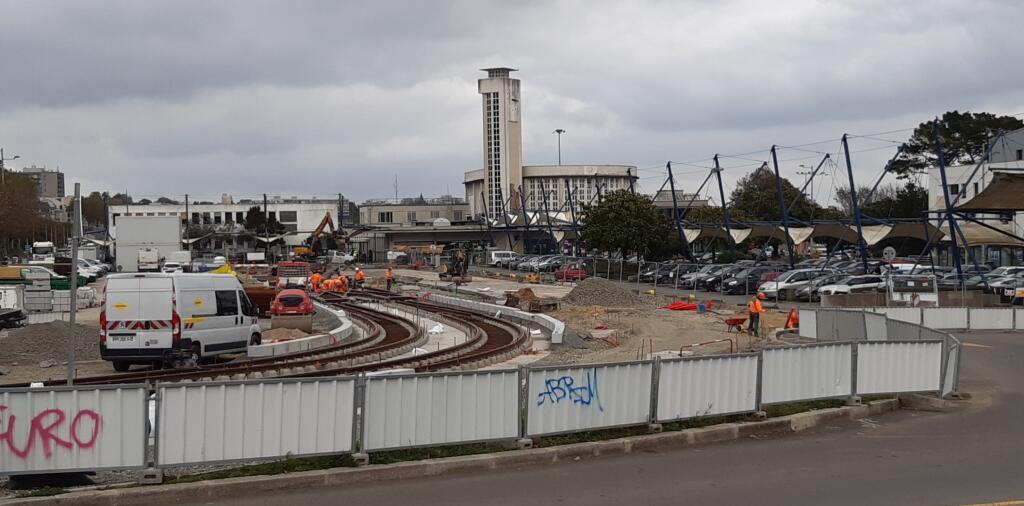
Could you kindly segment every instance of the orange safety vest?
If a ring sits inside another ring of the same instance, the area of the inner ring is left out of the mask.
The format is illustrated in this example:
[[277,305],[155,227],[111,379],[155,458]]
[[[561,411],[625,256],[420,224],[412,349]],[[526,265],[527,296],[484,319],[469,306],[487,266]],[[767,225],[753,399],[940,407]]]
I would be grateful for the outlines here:
[[338,291],[339,291],[343,293],[348,291],[348,284],[347,277],[343,276],[338,279],[338,286],[339,284]]
[[764,313],[765,311],[759,299],[755,298],[748,303],[748,309],[749,313],[753,314],[757,314]]
[[389,270],[387,270],[385,274],[387,280],[388,279],[392,279],[392,272],[389,268]]
[[365,279],[365,275],[364,271],[360,271],[355,274],[355,280],[358,281],[364,281]]
[[322,289],[325,291],[333,291],[333,280],[329,278],[322,282]]

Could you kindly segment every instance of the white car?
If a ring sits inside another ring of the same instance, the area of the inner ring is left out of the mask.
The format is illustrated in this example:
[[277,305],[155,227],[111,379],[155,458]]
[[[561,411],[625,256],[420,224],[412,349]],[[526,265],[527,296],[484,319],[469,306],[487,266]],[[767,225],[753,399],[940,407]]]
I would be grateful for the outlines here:
[[815,268],[799,269],[786,272],[781,274],[773,280],[762,283],[758,288],[758,291],[765,294],[767,298],[776,298],[785,299],[787,295],[788,290],[799,288],[812,280],[830,272]]
[[162,268],[162,273],[179,273],[183,272],[183,268],[181,264],[177,262],[165,262]]
[[887,287],[887,281],[883,276],[873,275],[861,275],[859,276],[850,276],[834,284],[821,286],[818,290],[820,295],[829,295],[868,292],[879,291]]
[[140,273],[136,274],[114,274],[109,277],[104,292],[104,301],[100,315],[100,356],[105,360],[112,361],[115,371],[124,372],[133,364],[195,364],[200,358],[226,353],[245,352],[250,344],[260,344],[262,331],[257,320],[258,308],[246,295],[236,276],[225,274],[186,274]]

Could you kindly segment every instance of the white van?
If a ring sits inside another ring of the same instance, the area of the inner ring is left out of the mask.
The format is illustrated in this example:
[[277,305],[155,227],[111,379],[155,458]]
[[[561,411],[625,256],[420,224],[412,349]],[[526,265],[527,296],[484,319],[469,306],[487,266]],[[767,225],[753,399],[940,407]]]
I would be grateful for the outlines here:
[[515,253],[511,251],[490,251],[489,254],[490,254],[488,262],[490,266],[497,266],[501,262],[505,260],[509,260],[515,256]]
[[260,344],[262,331],[257,321],[258,309],[248,298],[235,275],[225,274],[141,273],[110,275],[106,284],[100,320],[100,350],[102,359],[112,361],[115,371],[126,371],[131,365],[148,363],[159,366],[187,361],[195,364],[200,358],[224,353],[245,352],[249,344]]

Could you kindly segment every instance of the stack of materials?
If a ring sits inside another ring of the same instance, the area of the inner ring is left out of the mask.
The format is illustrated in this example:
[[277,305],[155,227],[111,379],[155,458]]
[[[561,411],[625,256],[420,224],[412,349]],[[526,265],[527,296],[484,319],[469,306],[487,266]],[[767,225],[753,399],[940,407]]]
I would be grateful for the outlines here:
[[25,306],[24,308],[26,312],[49,312],[53,310],[53,295],[50,286],[50,274],[43,272],[25,272],[25,279],[30,283],[25,286]]

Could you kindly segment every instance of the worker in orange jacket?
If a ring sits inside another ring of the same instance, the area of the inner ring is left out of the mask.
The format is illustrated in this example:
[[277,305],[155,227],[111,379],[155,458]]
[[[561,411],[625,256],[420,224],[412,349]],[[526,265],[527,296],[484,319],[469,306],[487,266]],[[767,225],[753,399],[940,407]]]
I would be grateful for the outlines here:
[[317,272],[312,274],[309,281],[310,283],[310,290],[314,293],[318,293],[322,279],[321,275]]
[[349,292],[349,286],[348,277],[339,273],[339,276],[337,280],[337,290],[343,294]]
[[393,272],[391,267],[389,266],[385,273],[386,281],[386,285],[387,291],[391,291],[393,286]]
[[760,336],[760,315],[766,312],[761,302],[766,298],[765,294],[762,292],[758,292],[748,303],[748,315],[749,319],[748,330],[748,334],[755,336]]
[[365,272],[360,269],[357,266],[354,278],[355,280],[355,284],[357,288],[362,288],[366,278]]

